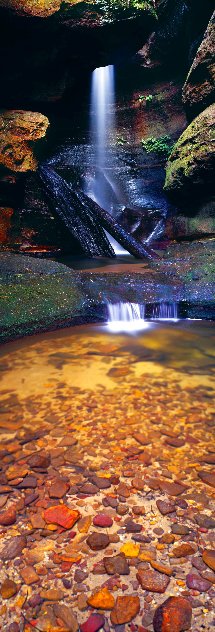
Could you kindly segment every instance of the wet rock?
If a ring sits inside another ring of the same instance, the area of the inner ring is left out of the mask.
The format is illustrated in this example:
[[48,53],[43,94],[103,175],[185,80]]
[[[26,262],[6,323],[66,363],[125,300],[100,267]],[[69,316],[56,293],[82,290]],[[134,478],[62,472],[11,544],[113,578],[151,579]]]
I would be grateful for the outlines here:
[[49,601],[58,601],[62,599],[63,599],[64,595],[63,591],[62,591],[59,589],[53,588],[52,588],[45,590],[41,590],[40,595],[42,599]]
[[73,510],[65,505],[61,504],[62,505],[58,505],[50,507],[44,511],[44,518],[47,523],[56,524],[61,526],[66,529],[70,529],[76,523],[79,518],[81,514],[78,510]]
[[81,624],[80,627],[81,632],[96,632],[102,628],[103,628],[105,621],[104,616],[99,614],[94,613],[96,614],[91,614],[90,616],[85,623]]
[[153,624],[154,632],[181,632],[189,629],[191,625],[192,613],[192,608],[188,600],[182,597],[170,597],[165,601],[156,609],[153,620]]
[[103,528],[107,528],[112,526],[113,522],[112,518],[106,514],[103,514],[101,513],[94,517],[93,522],[94,526],[103,527]]
[[54,611],[54,615],[64,623],[67,629],[71,632],[76,632],[79,630],[79,626],[75,615],[72,610],[72,608],[65,606],[67,605],[59,604],[54,604],[53,611]]
[[158,500],[157,499],[156,504],[159,510],[162,515],[167,515],[174,512],[176,508],[174,504],[168,502],[168,501],[163,500]]
[[191,555],[195,553],[195,548],[191,545],[188,543],[183,543],[180,545],[175,547],[172,551],[173,555],[178,558],[183,557],[185,557]]
[[205,592],[209,590],[211,588],[212,584],[208,580],[204,579],[196,573],[189,573],[186,578],[186,581],[187,587],[194,590],[198,590],[200,592]]
[[126,533],[137,533],[141,532],[143,526],[137,523],[136,523],[130,519],[127,519],[126,523],[125,524],[126,529]]
[[15,582],[7,578],[1,585],[0,592],[2,599],[8,599],[12,597],[17,594],[18,588]]
[[108,535],[101,533],[93,532],[87,539],[86,541],[88,545],[92,550],[96,551],[101,550],[107,547],[108,546],[110,541]]
[[37,479],[33,476],[29,475],[24,478],[22,482],[19,483],[16,487],[20,489],[33,488],[33,489],[37,487]]
[[211,529],[215,528],[215,519],[211,516],[206,515],[208,514],[197,514],[199,515],[195,515],[195,520],[199,526],[207,529]]
[[16,511],[14,507],[10,507],[10,508],[0,513],[0,525],[4,526],[8,526],[14,524],[16,521]]
[[105,587],[95,591],[87,600],[88,605],[89,605],[94,608],[102,609],[106,610],[110,610],[114,607],[115,601],[113,596],[110,592],[107,587]]
[[124,575],[128,575],[130,571],[129,570],[129,566],[126,559],[125,555],[121,553],[121,554],[111,557],[104,557],[103,560],[104,565],[106,573],[110,575],[116,575],[114,574]]
[[25,583],[25,584],[30,585],[35,583],[39,581],[40,578],[39,577],[35,570],[32,566],[27,566],[21,569],[20,570],[20,574]]
[[106,489],[110,487],[111,487],[111,483],[110,479],[101,477],[95,475],[95,476],[92,477],[92,484],[96,486],[99,489]]
[[138,596],[134,596],[119,596],[117,597],[115,606],[111,613],[111,621],[113,625],[119,625],[123,624],[128,623],[134,619],[139,612],[140,608],[140,601]]
[[215,487],[215,474],[214,472],[210,472],[202,470],[198,472],[198,475],[203,482],[210,486]]
[[172,533],[178,535],[188,535],[190,531],[189,527],[186,526],[178,523],[171,526]]
[[69,488],[69,484],[64,481],[65,480],[60,479],[56,479],[51,485],[49,489],[49,494],[50,498],[56,498],[60,499],[61,498],[67,493]]
[[164,481],[159,481],[159,485],[160,489],[166,493],[171,496],[177,496],[181,494],[186,490],[186,486],[185,486],[182,484],[174,482],[170,482],[166,480]]
[[1,552],[0,554],[3,561],[15,559],[17,557],[21,554],[24,548],[26,548],[27,544],[27,540],[25,536],[15,536],[8,540]]
[[211,550],[207,549],[203,551],[203,553],[202,558],[205,564],[214,571],[215,571],[215,550]]
[[162,593],[164,593],[170,581],[168,576],[158,572],[155,570],[144,570],[140,569],[137,574],[137,578],[142,588],[151,592]]

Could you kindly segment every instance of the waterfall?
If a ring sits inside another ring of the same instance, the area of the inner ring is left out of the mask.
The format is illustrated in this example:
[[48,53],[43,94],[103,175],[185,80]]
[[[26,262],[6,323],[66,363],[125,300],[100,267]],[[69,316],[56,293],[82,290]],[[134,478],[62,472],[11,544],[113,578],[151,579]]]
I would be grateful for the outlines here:
[[135,333],[135,331],[151,326],[150,321],[159,320],[159,321],[166,320],[170,322],[178,322],[178,307],[177,303],[163,303],[151,304],[122,302],[116,303],[111,303],[109,302],[107,306],[108,317],[107,321],[108,329],[114,333],[122,331]]
[[146,328],[148,325],[145,320],[145,305],[143,304],[123,302],[121,302],[114,304],[108,303],[108,327],[110,331],[114,332],[127,331],[134,332],[140,329]]
[[[108,65],[108,66],[96,68],[92,74],[90,116],[90,125],[91,137],[95,152],[95,162],[96,166],[95,175],[91,182],[87,184],[87,194],[104,209],[112,214],[113,206],[113,202],[121,202],[118,189],[117,184],[111,176],[109,167],[110,155],[110,145],[115,137],[115,98],[114,75],[114,65]],[[108,232],[107,234],[108,238],[116,254],[128,254]]]
[[177,303],[173,302],[174,303],[160,303],[153,306],[152,315],[152,319],[155,320],[172,320],[174,321],[178,320],[178,308]]

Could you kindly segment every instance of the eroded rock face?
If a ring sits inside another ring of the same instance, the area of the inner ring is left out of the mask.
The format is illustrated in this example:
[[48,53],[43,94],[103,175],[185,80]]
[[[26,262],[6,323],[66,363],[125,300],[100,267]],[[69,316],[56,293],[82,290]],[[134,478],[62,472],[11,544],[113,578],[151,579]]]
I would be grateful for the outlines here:
[[185,82],[182,95],[183,102],[186,108],[195,114],[200,112],[214,101],[215,91],[215,63],[214,59],[215,41],[215,12],[214,12],[206,30],[205,35],[196,55]]
[[41,113],[21,110],[6,110],[0,117],[0,164],[10,170],[17,172],[25,172],[30,170],[35,171],[37,167],[37,160],[34,154],[34,150],[29,142],[36,141],[44,137],[46,133],[49,123],[48,118]]
[[16,12],[20,15],[27,16],[43,17],[45,18],[50,16],[54,13],[59,10],[61,4],[61,0],[37,0],[37,2],[34,0],[1,0],[0,5],[1,6]]
[[183,196],[190,195],[196,191],[203,190],[207,186],[207,192],[212,189],[213,177],[213,171],[215,159],[214,148],[214,141],[215,131],[214,127],[215,105],[213,104],[201,113],[188,127],[183,133],[175,145],[167,163],[165,184],[164,189],[174,194],[179,193]]

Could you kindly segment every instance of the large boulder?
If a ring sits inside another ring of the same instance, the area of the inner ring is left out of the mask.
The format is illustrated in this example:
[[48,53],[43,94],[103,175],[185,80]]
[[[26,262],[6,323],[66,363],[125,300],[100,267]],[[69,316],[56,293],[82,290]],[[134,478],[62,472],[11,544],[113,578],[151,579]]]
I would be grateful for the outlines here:
[[185,82],[182,95],[183,102],[187,110],[196,115],[215,100],[215,11],[209,23],[202,42],[198,50]]
[[40,113],[20,110],[7,110],[0,115],[0,165],[15,172],[25,172],[31,170],[33,171],[37,169],[37,160],[34,151],[34,142],[44,137],[50,122],[47,117]]
[[215,130],[215,103],[203,111],[187,128],[182,134],[175,145],[167,163],[166,172],[166,177],[164,189],[172,194],[179,194],[183,196],[197,194],[204,191],[208,193],[213,189],[215,154],[214,150]]

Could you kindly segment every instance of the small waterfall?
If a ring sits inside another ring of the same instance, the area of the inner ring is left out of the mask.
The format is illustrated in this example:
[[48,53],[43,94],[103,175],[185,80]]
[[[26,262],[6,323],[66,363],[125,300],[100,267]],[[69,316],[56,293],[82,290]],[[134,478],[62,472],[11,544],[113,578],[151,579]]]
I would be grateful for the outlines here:
[[152,315],[152,320],[170,320],[177,321],[178,319],[178,308],[177,303],[173,302],[174,303],[162,303],[156,304],[153,306]]
[[[109,150],[111,142],[115,136],[115,98],[114,75],[114,65],[108,65],[108,66],[96,68],[92,74],[91,95],[90,118],[91,137],[95,150],[95,157],[96,169],[95,176],[89,186],[87,182],[87,194],[104,209],[110,213],[112,212],[113,201],[120,202],[117,184],[111,177],[109,168]],[[116,240],[107,233],[108,238],[116,254],[129,254],[118,244]]]
[[123,302],[118,303],[108,303],[107,307],[108,315],[108,320],[107,324],[109,330],[116,333],[121,331],[134,333],[138,330],[147,328],[151,326],[151,322],[155,320],[163,321],[178,322],[178,306],[176,302],[170,303],[146,304]]
[[145,305],[143,304],[123,302],[121,302],[114,304],[108,303],[108,327],[110,331],[114,332],[127,331],[134,332],[140,329],[146,328],[148,325],[145,320]]

